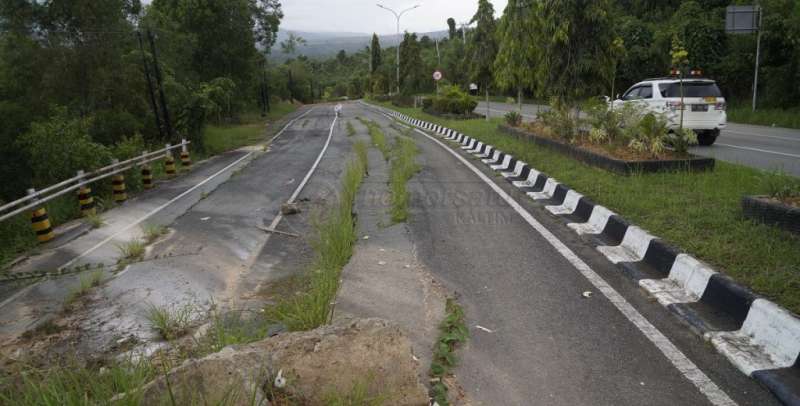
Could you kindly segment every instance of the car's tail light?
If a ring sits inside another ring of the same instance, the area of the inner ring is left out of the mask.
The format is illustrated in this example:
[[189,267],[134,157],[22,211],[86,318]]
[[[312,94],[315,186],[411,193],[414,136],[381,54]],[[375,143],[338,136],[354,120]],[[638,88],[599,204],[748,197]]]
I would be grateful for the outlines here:
[[726,109],[726,103],[724,102],[719,102],[715,104],[715,109],[719,111],[725,111]]
[[682,103],[679,101],[666,101],[666,106],[670,111],[674,111],[682,109]]

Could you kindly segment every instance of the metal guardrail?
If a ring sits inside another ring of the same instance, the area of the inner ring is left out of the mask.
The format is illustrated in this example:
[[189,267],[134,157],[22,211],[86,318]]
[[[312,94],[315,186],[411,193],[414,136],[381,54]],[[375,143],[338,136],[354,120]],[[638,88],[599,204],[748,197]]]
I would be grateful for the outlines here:
[[29,188],[27,196],[8,203],[0,207],[0,222],[8,219],[26,211],[34,209],[41,205],[81,187],[142,165],[170,156],[172,150],[180,148],[185,149],[191,142],[183,139],[180,144],[173,145],[167,144],[165,148],[151,152],[146,151],[136,157],[120,162],[115,161],[111,164],[88,173],[81,171],[74,177],[38,191]]

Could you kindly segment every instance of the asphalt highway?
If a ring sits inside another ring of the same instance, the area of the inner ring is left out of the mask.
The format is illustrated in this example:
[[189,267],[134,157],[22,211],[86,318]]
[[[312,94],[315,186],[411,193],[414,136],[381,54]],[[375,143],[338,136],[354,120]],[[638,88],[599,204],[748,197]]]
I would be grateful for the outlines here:
[[[775,127],[758,126],[734,123],[729,122],[727,127],[721,134],[714,145],[707,147],[698,147],[692,148],[691,152],[698,155],[713,157],[720,160],[740,164],[759,169],[774,171],[782,171],[795,176],[800,176],[800,130]],[[494,117],[501,117],[509,111],[518,111],[518,106],[514,104],[491,102],[489,108],[489,116]],[[547,107],[528,104],[523,104],[522,108],[523,120],[534,120],[538,110]],[[481,101],[475,111],[481,114],[486,114],[486,103]]]
[[[421,152],[417,159],[422,169],[408,184],[411,197],[409,227],[421,261],[464,307],[471,338],[458,354],[462,362],[454,373],[472,404],[487,405],[733,405],[776,405],[772,395],[745,376],[658,305],[647,299],[620,271],[563,224],[471,156],[457,150],[462,162],[447,147],[417,132],[413,136]],[[551,236],[560,241],[628,302],[697,368],[690,373],[684,364],[675,365],[673,352],[664,352],[618,308],[619,298],[612,300],[596,289],[598,282],[589,279],[553,244]],[[518,211],[497,193],[495,186],[510,196],[552,235],[548,237],[532,227]],[[709,378],[717,390],[700,390],[694,380],[700,372]],[[386,117],[364,112],[384,126],[390,123]],[[485,176],[481,178],[468,164],[474,165]]]

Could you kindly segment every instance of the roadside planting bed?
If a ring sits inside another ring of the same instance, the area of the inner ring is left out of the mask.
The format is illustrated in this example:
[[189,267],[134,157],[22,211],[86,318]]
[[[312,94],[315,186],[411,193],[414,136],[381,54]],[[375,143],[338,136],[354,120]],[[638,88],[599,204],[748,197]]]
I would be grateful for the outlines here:
[[510,153],[576,189],[597,203],[605,206],[652,233],[660,236],[683,250],[691,253],[745,285],[796,313],[800,313],[800,237],[780,229],[744,219],[740,204],[742,196],[768,194],[765,185],[777,175],[723,162],[717,162],[714,171],[695,173],[679,171],[648,174],[635,173],[627,176],[592,167],[544,147],[501,133],[498,127],[503,119],[458,121],[441,119],[411,108],[401,109],[382,104],[407,115],[451,128]]

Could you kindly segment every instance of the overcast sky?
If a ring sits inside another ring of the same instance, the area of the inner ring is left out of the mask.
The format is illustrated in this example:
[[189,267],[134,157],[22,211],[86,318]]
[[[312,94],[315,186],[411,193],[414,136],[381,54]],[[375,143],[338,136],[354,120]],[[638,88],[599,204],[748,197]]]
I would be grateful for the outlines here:
[[[282,5],[285,16],[281,25],[281,29],[320,32],[348,32],[388,34],[395,34],[396,20],[392,14],[376,6],[376,1],[366,0],[283,0]],[[467,21],[472,17],[477,9],[478,0],[384,0],[380,3],[398,11],[417,4],[422,6],[405,14],[401,20],[401,31],[424,32],[443,30],[447,28],[446,21],[451,16],[458,22]],[[494,6],[496,18],[500,16],[508,0],[491,0]]]

